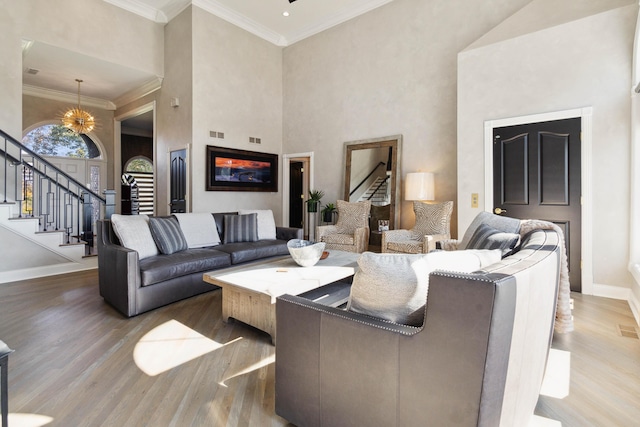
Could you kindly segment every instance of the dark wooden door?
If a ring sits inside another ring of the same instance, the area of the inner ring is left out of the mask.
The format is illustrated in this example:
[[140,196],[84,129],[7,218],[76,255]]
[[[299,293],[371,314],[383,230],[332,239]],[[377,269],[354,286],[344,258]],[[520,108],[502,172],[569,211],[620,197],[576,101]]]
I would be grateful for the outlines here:
[[170,151],[170,213],[182,213],[186,212],[187,178],[187,154],[186,149]]
[[494,129],[493,171],[494,185],[494,205],[495,213],[502,211],[504,215],[522,219],[543,219],[554,223],[564,230],[570,274],[571,290],[580,292],[581,288],[581,145],[580,141],[581,118],[562,120],[514,126]]
[[303,228],[303,162],[292,162],[290,164],[290,179],[289,202],[289,227]]

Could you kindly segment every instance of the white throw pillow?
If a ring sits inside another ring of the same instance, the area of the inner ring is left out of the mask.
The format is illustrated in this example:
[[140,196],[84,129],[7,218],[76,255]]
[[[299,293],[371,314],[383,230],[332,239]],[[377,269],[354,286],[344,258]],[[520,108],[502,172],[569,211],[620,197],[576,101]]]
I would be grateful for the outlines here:
[[397,254],[389,253],[379,254],[368,252],[363,253],[358,260],[359,269],[354,278],[347,307],[351,311],[368,315],[397,323],[416,326],[422,325],[424,317],[424,307],[427,300],[429,273],[435,270],[442,270],[458,272],[473,272],[501,260],[501,250],[467,250],[465,251],[441,251],[424,254]]
[[274,218],[272,210],[254,210],[240,209],[238,213],[240,215],[244,215],[253,213],[257,213],[257,219],[258,239],[263,240],[267,239],[272,240],[276,240],[276,227]]
[[220,244],[221,240],[219,236],[214,218],[211,213],[174,213],[173,215],[177,218],[181,229],[189,248],[197,248],[215,246]]
[[137,251],[140,259],[156,255],[159,253],[148,224],[149,220],[147,215],[127,215],[113,214],[110,219],[112,223],[115,233],[124,247]]

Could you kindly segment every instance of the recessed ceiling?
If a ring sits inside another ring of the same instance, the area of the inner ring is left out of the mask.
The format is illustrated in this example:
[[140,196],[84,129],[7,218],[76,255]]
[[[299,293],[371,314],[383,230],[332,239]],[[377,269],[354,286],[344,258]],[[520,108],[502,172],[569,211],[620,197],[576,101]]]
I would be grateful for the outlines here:
[[[394,0],[298,0],[291,4],[288,0],[103,0],[157,22],[166,23],[191,4],[195,5],[277,45],[286,46],[372,10]],[[286,10],[290,16],[282,16]]]

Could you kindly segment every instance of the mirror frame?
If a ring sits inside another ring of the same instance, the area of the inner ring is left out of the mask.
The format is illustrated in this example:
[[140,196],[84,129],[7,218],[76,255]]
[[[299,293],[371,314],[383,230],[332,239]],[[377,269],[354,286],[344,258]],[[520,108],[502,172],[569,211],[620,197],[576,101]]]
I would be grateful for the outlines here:
[[402,135],[395,135],[391,136],[355,141],[345,142],[344,147],[345,170],[344,181],[344,200],[349,201],[351,171],[352,153],[355,150],[389,147],[393,148],[392,153],[391,179],[393,184],[391,188],[390,197],[390,225],[392,229],[398,229],[400,218],[400,175],[398,172],[400,166],[399,162],[401,158]]

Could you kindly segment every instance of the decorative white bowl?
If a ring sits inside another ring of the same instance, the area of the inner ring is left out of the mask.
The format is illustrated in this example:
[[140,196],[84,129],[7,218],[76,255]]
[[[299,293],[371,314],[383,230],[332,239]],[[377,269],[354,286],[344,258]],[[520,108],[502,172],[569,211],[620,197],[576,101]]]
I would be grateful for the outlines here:
[[325,243],[321,242],[315,243],[311,241],[298,239],[293,239],[288,241],[287,246],[290,253],[294,261],[300,266],[307,267],[315,265],[322,255],[325,248]]

